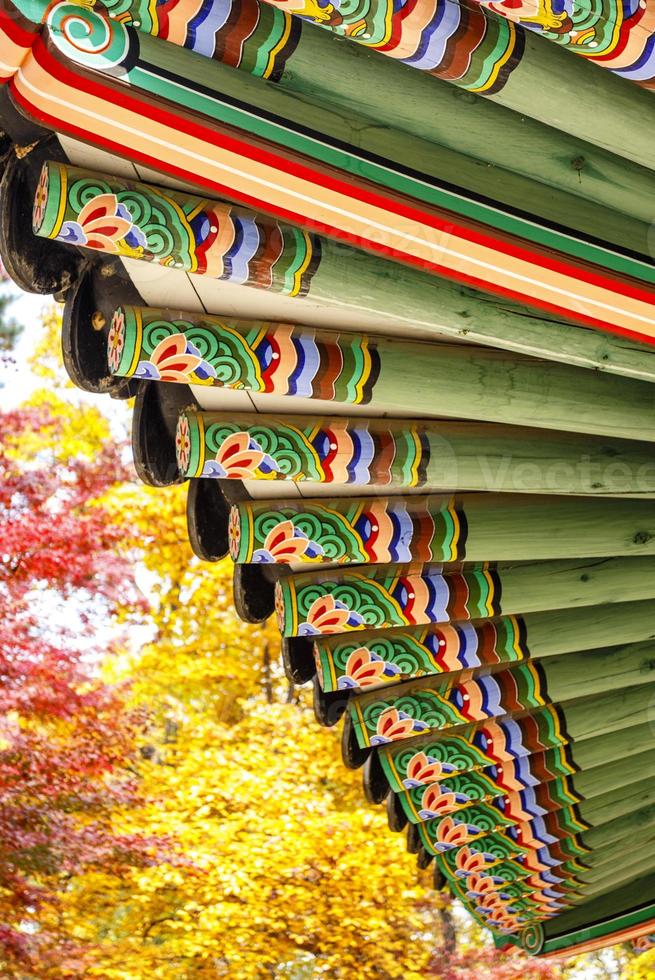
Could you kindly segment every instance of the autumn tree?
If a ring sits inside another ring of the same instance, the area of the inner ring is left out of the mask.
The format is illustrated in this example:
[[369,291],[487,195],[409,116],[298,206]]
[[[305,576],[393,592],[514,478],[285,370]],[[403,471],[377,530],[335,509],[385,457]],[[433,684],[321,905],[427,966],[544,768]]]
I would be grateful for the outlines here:
[[[112,816],[137,804],[137,787],[130,764],[141,719],[125,710],[122,691],[98,680],[96,666],[107,651],[108,624],[116,608],[140,603],[130,565],[115,551],[121,532],[94,501],[125,475],[106,423],[97,413],[40,398],[34,406],[2,414],[0,433],[0,770],[0,972],[3,977],[86,977],[90,952],[62,920],[62,897],[75,887],[75,877],[100,868],[112,874],[151,864],[161,850],[160,842],[136,832],[116,831]],[[85,427],[84,445],[78,440],[79,426]]]

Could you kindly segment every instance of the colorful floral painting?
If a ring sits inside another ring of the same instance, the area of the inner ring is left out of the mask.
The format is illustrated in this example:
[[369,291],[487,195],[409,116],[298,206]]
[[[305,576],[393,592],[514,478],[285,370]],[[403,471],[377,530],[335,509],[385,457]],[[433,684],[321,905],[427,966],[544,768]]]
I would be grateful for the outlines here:
[[69,220],[64,222],[57,236],[58,240],[69,244],[87,247],[116,254],[125,254],[131,252],[136,256],[147,247],[147,239],[142,230],[135,224],[131,213],[125,204],[119,202],[116,194],[104,193],[94,197],[83,206],[76,221]]
[[178,421],[176,432],[176,453],[179,469],[184,473],[188,465],[189,457],[191,446],[188,421],[186,416],[182,415]]
[[406,776],[403,780],[403,784],[406,789],[411,789],[435,782],[448,775],[457,772],[456,766],[448,763],[443,763],[423,752],[416,752],[407,763]]
[[298,635],[305,636],[321,634],[336,634],[348,629],[354,629],[366,625],[363,617],[355,611],[350,609],[346,604],[330,595],[317,597],[308,610],[306,621],[300,624],[298,628]]
[[[298,560],[316,559],[322,557],[324,553],[323,548],[317,543],[311,540],[302,530],[295,526],[291,520],[284,520],[275,525],[268,533],[265,539],[263,548],[255,550],[252,557],[253,563],[279,563],[288,564]],[[231,554],[238,554],[238,545],[237,550]],[[236,537],[232,540],[237,541]]]
[[148,359],[139,361],[134,375],[143,379],[199,384],[211,384],[216,377],[216,369],[203,359],[197,347],[180,332],[167,337],[159,342]]
[[396,678],[401,672],[400,667],[385,661],[378,655],[372,652],[366,647],[359,647],[351,653],[346,665],[346,673],[339,678],[338,689],[374,687]]
[[267,476],[279,472],[280,468],[273,458],[260,447],[259,443],[246,432],[241,431],[228,436],[221,445],[215,459],[206,461],[201,475],[232,479],[250,479],[262,475]]
[[117,310],[114,314],[111,322],[107,340],[107,353],[108,365],[111,372],[114,373],[118,370],[125,344],[125,319],[122,310]]
[[376,732],[370,739],[371,746],[383,745],[393,741],[411,737],[430,728],[426,723],[412,718],[405,712],[392,707],[381,712],[377,721]]

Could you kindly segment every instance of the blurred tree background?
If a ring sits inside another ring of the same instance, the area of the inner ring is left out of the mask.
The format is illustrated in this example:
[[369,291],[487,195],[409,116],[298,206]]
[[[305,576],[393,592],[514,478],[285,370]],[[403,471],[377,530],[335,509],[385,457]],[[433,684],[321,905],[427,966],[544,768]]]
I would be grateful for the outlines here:
[[[5,719],[0,730],[0,858],[0,975],[5,979],[102,977],[106,980],[181,980],[213,977],[369,980],[443,980],[623,977],[627,980],[655,978],[653,953],[635,957],[624,948],[561,964],[499,954],[453,902],[431,888],[431,871],[419,871],[402,838],[389,832],[383,812],[364,803],[359,774],[343,769],[336,731],[318,728],[305,693],[285,680],[277,656],[279,641],[273,626],[251,627],[238,621],[232,607],[229,565],[199,563],[187,544],[182,488],[153,490],[138,484],[130,468],[124,405],[112,406],[79,394],[66,383],[57,353],[58,318],[53,312],[33,331],[31,371],[43,384],[24,403],[4,412],[0,438],[0,594],[2,642],[0,692]],[[0,327],[8,346],[17,335]]]

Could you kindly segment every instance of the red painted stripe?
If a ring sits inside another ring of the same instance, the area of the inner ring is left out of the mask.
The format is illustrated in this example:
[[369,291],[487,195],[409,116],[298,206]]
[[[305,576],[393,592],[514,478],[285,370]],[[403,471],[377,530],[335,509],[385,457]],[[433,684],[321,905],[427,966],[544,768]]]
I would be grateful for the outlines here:
[[[174,131],[181,130],[207,143],[298,177],[311,183],[318,183],[348,198],[353,197],[367,204],[415,221],[432,228],[454,234],[470,242],[549,270],[646,303],[655,304],[655,290],[640,286],[636,281],[625,276],[605,274],[588,262],[571,262],[540,249],[527,246],[513,236],[505,235],[495,236],[485,232],[480,226],[463,224],[447,211],[417,209],[396,196],[383,195],[363,184],[353,185],[326,172],[244,141],[224,131],[220,132],[178,114],[161,106],[140,100],[123,87],[114,89],[84,75],[85,90],[110,103],[115,102],[138,114],[148,111],[149,116]],[[40,40],[33,50],[40,63],[55,77],[65,83],[77,76],[53,57]],[[343,232],[326,224],[333,236],[342,237]],[[430,268],[432,263],[415,260],[419,267]],[[264,207],[272,207],[266,201]]]
[[[399,250],[341,231],[335,232],[334,228],[246,194],[238,193],[228,186],[215,182],[177,166],[170,164],[132,147],[127,158],[233,199],[257,210],[263,210],[291,223],[305,227],[331,238],[337,238],[360,249],[394,258],[406,264],[436,273],[444,278],[460,282],[484,292],[491,293],[550,312],[576,323],[592,326],[602,331],[628,337],[655,346],[655,338],[561,306],[527,296],[523,293],[432,263],[425,262]],[[21,95],[11,83],[16,100],[33,115],[34,119],[47,125],[55,131],[59,130],[91,144],[115,153],[126,158],[125,145],[95,134],[91,141],[88,131],[50,115]],[[84,81],[87,92],[92,91],[85,76]],[[67,78],[61,73],[60,80],[68,84]],[[94,85],[95,95],[102,87]]]
[[27,48],[31,48],[40,29],[40,25],[35,25],[32,31],[22,27],[17,23],[16,16],[21,16],[16,12],[14,16],[10,16],[6,11],[0,9],[0,28],[17,44]]

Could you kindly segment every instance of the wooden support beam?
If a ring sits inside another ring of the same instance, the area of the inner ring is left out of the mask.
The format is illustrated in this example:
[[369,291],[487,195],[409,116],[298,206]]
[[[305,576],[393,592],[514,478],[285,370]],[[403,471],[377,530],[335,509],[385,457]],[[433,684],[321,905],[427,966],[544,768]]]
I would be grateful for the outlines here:
[[[194,185],[202,182],[213,193],[225,193],[242,203],[253,204],[278,218],[294,218],[302,228],[323,231],[328,237],[413,267],[555,313],[578,322],[640,338],[654,336],[653,287],[640,286],[619,276],[534,248],[455,223],[451,215],[427,211],[340,180],[269,151],[258,153],[248,141],[239,141],[207,129],[200,134],[194,118],[188,118],[186,129],[180,111],[149,114],[145,103],[139,116],[141,143],[130,153],[133,160],[153,163]],[[75,133],[93,117],[95,138],[106,146],[120,146],[125,153],[125,131],[134,131],[134,95],[126,101],[114,80],[116,58],[102,53],[108,75],[105,96],[95,108],[79,106],[80,77],[67,79],[70,91],[65,99],[60,91],[55,108],[51,104],[50,86],[41,81],[41,91],[30,79],[26,95],[38,118],[48,103],[49,112],[56,111],[56,126]],[[65,37],[70,18],[64,18],[51,37],[66,59],[80,60],[76,39]],[[88,98],[97,101],[99,94],[95,85]],[[115,43],[130,50],[127,37]],[[275,187],[275,194],[263,193],[262,187]],[[143,128],[144,115],[151,121],[149,128]],[[198,160],[205,162],[199,174]]]
[[[396,159],[411,180],[405,161],[412,160],[415,169],[522,210],[526,199],[531,201],[531,211],[561,226],[577,227],[594,237],[649,254],[647,239],[648,216],[643,205],[653,197],[639,182],[649,178],[648,172],[555,129],[536,123],[418,72],[407,73],[401,65],[370,58],[366,52],[334,40],[284,13],[253,0],[210,4],[201,24],[177,4],[161,21],[144,0],[134,0],[128,5],[121,3],[120,24],[109,27],[109,32],[125,31],[128,23],[139,30],[129,38],[130,59],[148,63],[150,79],[164,62],[169,80],[173,71],[180,91],[191,81],[196,100],[207,85],[222,86],[229,100],[221,108],[222,118],[234,124],[244,98],[250,101],[250,125],[260,109],[286,120],[287,138],[296,122],[295,140],[317,127],[317,116],[323,119],[321,133],[316,134],[325,154],[327,141],[334,156],[360,112],[370,124],[356,124],[355,152],[368,151],[369,157],[358,161],[358,173],[365,176],[393,151],[386,136],[390,126],[396,129],[395,147],[407,132],[415,136],[412,146],[404,146]],[[170,55],[146,35],[153,35],[186,47],[241,70],[238,78],[215,63],[209,73],[201,58],[190,55],[180,71],[179,53]],[[45,3],[15,1],[14,5],[33,21],[46,19],[50,7]],[[316,88],[315,64],[330,66],[329,89]],[[635,215],[643,227],[618,227],[616,209]],[[532,183],[535,179],[548,185],[548,194],[534,195]],[[324,117],[333,114],[339,119],[335,130],[326,129]],[[103,9],[113,10],[113,3],[93,7],[96,20]],[[586,215],[592,201],[598,201],[600,213]],[[431,152],[422,153],[421,143],[432,140]],[[299,151],[312,156],[311,139]],[[263,87],[257,78],[266,78],[276,84]],[[490,131],[497,136],[492,142],[486,136]],[[247,95],[252,84],[255,97]],[[62,40],[55,30],[55,42]],[[449,209],[458,212],[453,201]]]
[[[294,6],[306,18],[311,18],[324,29],[347,35],[349,41],[380,50],[383,54],[447,80],[454,85],[484,96],[527,117],[535,119],[649,167],[655,166],[655,155],[644,130],[643,121],[653,111],[649,93],[632,87],[610,73],[601,74],[583,60],[567,59],[566,53],[544,44],[530,33],[464,0],[442,0],[431,9],[432,18],[420,7],[409,17],[389,1],[371,7],[371,15],[362,18],[360,7],[349,15],[333,7],[333,16],[317,3]],[[552,78],[566,79],[566,91],[577,93],[575,98],[567,99],[566,112],[562,113],[561,96],[554,94]],[[595,111],[599,99],[605,108],[602,115]],[[621,138],[630,133],[630,146],[626,147]],[[307,94],[317,89],[320,83],[316,79]],[[266,0],[277,6],[281,0]],[[358,30],[348,31],[356,22]]]
[[652,54],[655,20],[647,5],[637,4],[631,7],[616,4],[611,0],[602,0],[592,8],[579,4],[571,4],[568,8],[555,12],[554,8],[545,5],[537,11],[504,3],[496,4],[494,0],[473,0],[482,6],[547,39],[570,52],[587,59],[602,68],[613,71],[622,77],[650,90],[655,89],[655,61]]
[[[288,396],[329,400],[389,413],[447,416],[604,434],[624,438],[647,436],[645,421],[654,412],[652,388],[624,380],[655,382],[655,350],[612,338],[578,330],[583,341],[592,341],[579,366],[599,368],[591,372],[560,363],[537,364],[533,359],[502,351],[323,330],[289,324],[238,320],[132,306],[119,307],[112,316],[108,360],[98,371],[124,378],[148,378]],[[412,376],[412,386],[406,386],[398,378]],[[625,376],[611,378],[606,372]]]
[[622,647],[571,653],[540,662],[538,670],[532,663],[524,662],[492,674],[466,674],[452,678],[425,678],[353,697],[348,706],[354,733],[360,748],[380,745],[458,726],[538,709],[548,702],[560,703],[581,698],[587,699],[614,689],[653,683],[655,643],[650,640]]
[[652,712],[652,691],[647,684],[568,702],[564,712],[550,704],[524,717],[479,723],[448,731],[384,745],[374,751],[393,793],[416,786],[429,785],[435,778],[442,779],[456,771],[471,771],[500,766],[552,749],[567,746],[567,757],[573,761],[597,758],[595,744],[601,744],[600,738],[617,737],[627,754],[633,751],[635,744],[641,745]]
[[[395,488],[422,488],[427,491],[477,490],[481,491],[580,494],[595,496],[655,497],[655,451],[644,443],[565,435],[558,432],[539,433],[534,429],[457,422],[393,421],[362,418],[271,415],[198,411],[182,413],[178,422],[177,463],[183,477],[202,477],[271,480]],[[175,357],[173,344],[169,344],[170,357]]]
[[[366,628],[379,629],[492,617],[501,613],[512,615],[625,602],[655,598],[654,564],[651,558],[632,557],[590,561],[577,560],[525,563],[468,569],[387,567],[347,570],[337,569],[290,575],[276,583],[276,610],[280,629],[285,636],[306,635],[318,639],[328,631],[346,633],[356,629],[355,641],[360,639],[359,631]],[[314,616],[311,626],[299,627],[308,622],[309,610],[317,599],[326,600],[326,608],[339,609],[342,613],[332,622],[318,623]],[[417,633],[412,633],[412,642],[417,642]]]
[[[480,322],[466,301],[463,306],[461,288],[441,282],[421,269],[401,266],[296,228],[213,200],[48,163],[43,171],[34,212],[34,231],[38,236],[134,257],[208,276],[293,295],[306,295],[331,305],[337,296],[342,306],[379,311],[382,316],[405,319],[452,336],[460,336],[537,355],[567,361],[580,344],[582,331],[562,323],[561,329],[538,320],[538,345],[525,344],[531,324],[518,310],[497,310],[498,323],[483,294],[471,294],[472,305],[479,304]],[[525,271],[511,274],[513,296],[517,282],[525,282],[530,305],[546,305],[560,313],[566,306],[566,316],[581,323],[647,340],[655,338],[655,316],[649,290],[575,269],[575,274],[539,272],[539,285],[524,278]],[[94,238],[90,224],[97,208],[115,198],[122,211],[111,214],[111,234]],[[481,285],[489,287],[489,268]],[[192,224],[181,215],[194,216]],[[384,295],[384,303],[372,299]]]
[[[378,206],[393,212],[404,199],[403,222],[394,227],[397,235],[409,230],[410,208],[420,209],[422,223],[444,228],[454,245],[460,236],[459,217],[467,222],[467,231],[508,233],[539,246],[653,283],[655,279],[655,266],[635,255],[636,243],[644,240],[643,210],[636,215],[642,222],[625,255],[604,246],[604,229],[592,241],[557,228],[551,214],[548,225],[513,214],[444,187],[434,144],[397,130],[392,141],[384,138],[368,115],[334,111],[325,99],[317,105],[284,93],[278,88],[214,63],[156,39],[139,37],[121,24],[104,22],[107,33],[116,34],[110,58],[99,51],[90,66],[106,76],[110,85],[116,69],[115,49],[122,45],[127,54],[121,66],[132,96],[164,103],[180,117],[180,142],[184,146],[184,119],[190,113],[208,122],[214,136],[226,132],[243,134],[250,143],[264,142],[269,155],[259,154],[258,164],[272,164],[270,149],[278,149],[297,181],[307,176],[311,160],[315,181],[335,184],[335,175],[349,187],[351,209],[356,198],[360,207],[370,207],[377,187]],[[74,61],[80,60],[79,51],[66,32],[67,22],[49,21],[53,45]],[[218,186],[207,183],[208,189],[220,192],[238,179],[233,173]],[[284,165],[275,191],[282,193],[287,176]],[[264,210],[267,201],[275,214],[276,198],[270,195],[261,199]],[[90,29],[99,15],[96,7],[88,16]],[[211,171],[205,165],[199,174],[201,184]],[[90,56],[85,52],[81,63],[88,65]],[[377,237],[369,225],[367,237]],[[303,213],[295,199],[295,213]],[[588,149],[588,144],[581,144],[580,153]]]
[[[592,849],[588,843],[590,833],[596,830],[598,840],[602,829],[606,846],[618,837],[623,837],[622,818],[631,816],[635,811],[653,807],[655,813],[655,790],[652,779],[645,778],[630,784],[626,783],[622,793],[604,795],[597,799],[578,803],[574,809],[571,805],[543,814],[531,814],[525,800],[522,819],[511,819],[496,806],[484,802],[474,803],[450,816],[434,818],[416,825],[421,842],[430,853],[440,853],[444,823],[448,829],[453,826],[466,828],[468,839],[461,845],[487,833],[507,833],[519,843],[531,841],[529,845],[546,846],[555,840],[576,842],[581,848],[580,854]],[[598,877],[601,883],[595,887],[599,890],[605,887],[604,877],[606,873],[605,869]]]
[[[521,616],[505,616],[483,622],[463,622],[397,629],[355,631],[347,634],[316,635],[314,649],[321,688],[326,692],[364,688],[370,690],[412,678],[513,663],[528,658],[535,660],[604,645],[612,646],[655,638],[655,603],[652,599],[606,605],[528,613]],[[288,579],[281,585],[280,594],[284,595]]]
[[[614,733],[611,739],[601,736],[579,746],[582,750],[586,745],[592,765],[589,769],[580,765],[575,747],[571,748],[570,757],[576,756],[576,767],[566,762],[562,749],[551,749],[528,757],[522,761],[506,762],[503,766],[471,771],[462,770],[429,784],[417,786],[395,794],[409,823],[422,823],[443,813],[456,812],[475,800],[488,802],[503,797],[507,798],[510,806],[516,804],[521,794],[534,799],[537,804],[546,810],[617,792],[625,785],[655,775],[655,751],[651,746],[643,751],[627,752],[627,746],[620,755],[614,745],[616,737]],[[601,751],[608,754],[602,760],[597,757]],[[653,739],[647,738],[641,744],[645,746]],[[627,729],[634,735],[638,729]]]
[[[296,568],[304,565],[411,562],[490,561],[538,560],[563,558],[655,555],[655,505],[647,500],[636,501],[501,494],[464,494],[453,497],[401,497],[339,498],[328,500],[243,501],[232,506],[230,517],[230,554],[236,563],[289,564]],[[445,594],[435,601],[449,601]]]

